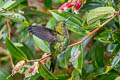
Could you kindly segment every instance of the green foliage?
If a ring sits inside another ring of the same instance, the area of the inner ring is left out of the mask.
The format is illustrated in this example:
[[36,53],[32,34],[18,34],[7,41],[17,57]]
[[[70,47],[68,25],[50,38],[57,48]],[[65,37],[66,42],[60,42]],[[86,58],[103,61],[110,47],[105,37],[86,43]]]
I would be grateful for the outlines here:
[[39,38],[35,36],[33,36],[33,38],[35,42],[38,46],[39,48],[45,52],[48,52],[46,53],[50,52],[47,42],[46,43],[42,40]]
[[6,45],[8,49],[11,53],[13,57],[17,60],[18,59],[19,60],[23,60],[27,59],[27,58],[23,51],[22,51],[18,48],[7,38],[6,39]]
[[45,67],[40,63],[39,72],[42,77],[48,79],[59,79]]
[[17,13],[11,13],[7,12],[9,13],[1,13],[0,15],[6,17],[7,17],[13,21],[16,22],[20,22],[18,23],[23,22],[25,21],[25,19],[21,14]]
[[[82,49],[80,53],[79,52],[79,46],[74,46],[71,51],[71,57],[75,57],[73,56],[77,55],[79,56],[74,60],[72,60],[72,63],[73,67],[81,73],[82,69],[83,60],[83,56]],[[78,54],[78,53],[79,53],[80,54]]]
[[44,4],[46,8],[50,9],[52,5],[52,0],[44,0]]
[[6,71],[5,72],[5,68],[1,68],[3,69],[0,69],[0,74],[1,80],[13,80],[11,78],[7,79],[7,78],[10,74]]
[[[0,0],[0,80],[7,80],[7,78],[12,72],[11,65],[7,64],[11,64],[10,59],[10,54],[12,55],[12,59],[15,66],[16,63],[21,60],[30,60],[39,59],[43,57],[44,53],[48,53],[50,52],[50,48],[48,43],[43,40],[42,40],[35,36],[31,36],[26,30],[26,28],[30,25],[35,24],[54,30],[54,27],[58,21],[67,19],[72,13],[73,9],[60,13],[55,9],[58,9],[63,3],[67,1],[68,0]],[[52,73],[49,71],[50,65],[50,58],[47,58],[46,61],[43,60],[39,62],[39,72],[32,76],[30,80],[44,80],[42,79],[48,80],[52,79],[53,80],[57,79],[60,80],[120,80],[116,78],[118,78],[120,72],[119,67],[120,69],[120,63],[119,65],[120,59],[120,15],[119,15],[113,19],[105,25],[101,27],[101,29],[95,33],[86,40],[81,44],[80,45],[76,45],[67,49],[65,53],[58,56],[58,59],[56,65],[55,71],[56,72]],[[115,12],[119,10],[120,2],[120,0],[86,0],[86,4],[84,4],[82,8],[79,10],[79,14],[75,14],[66,24],[68,31],[69,29],[70,44],[83,39],[92,31],[96,28],[97,28],[107,20],[112,17],[114,16]],[[29,80],[23,76],[23,72],[19,73],[9,78],[8,80],[19,80],[19,78],[23,78],[25,80]],[[6,19],[7,17],[8,19],[11,31],[11,40],[8,39],[9,33],[7,26]],[[24,67],[24,71],[25,70],[34,63],[29,63]],[[43,63],[47,63],[44,66]],[[73,59],[74,55],[76,57]]]
[[15,3],[15,1],[9,0],[1,0],[0,3],[1,3],[0,6],[0,11],[1,11],[9,7]]
[[[96,8],[92,10],[89,11],[86,16],[87,16],[87,23],[90,24],[91,24],[97,21],[98,20],[103,19],[107,19],[113,16],[115,14],[113,12],[115,11],[114,8],[110,7],[99,7],[97,8]],[[94,16],[91,16],[92,15]]]

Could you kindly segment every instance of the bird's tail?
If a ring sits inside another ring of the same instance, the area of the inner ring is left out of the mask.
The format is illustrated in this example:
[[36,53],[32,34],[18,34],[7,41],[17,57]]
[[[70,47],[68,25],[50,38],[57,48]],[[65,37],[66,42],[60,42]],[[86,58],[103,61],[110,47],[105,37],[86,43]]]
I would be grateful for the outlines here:
[[51,62],[50,69],[51,72],[54,72],[55,67],[57,58],[53,59],[54,58],[51,58]]

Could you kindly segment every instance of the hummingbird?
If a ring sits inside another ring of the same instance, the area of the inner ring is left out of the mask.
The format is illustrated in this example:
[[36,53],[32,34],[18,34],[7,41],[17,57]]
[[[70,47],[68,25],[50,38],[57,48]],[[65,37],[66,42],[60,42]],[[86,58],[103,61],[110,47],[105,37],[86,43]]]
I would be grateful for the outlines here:
[[56,63],[57,57],[60,53],[64,53],[66,50],[69,43],[69,35],[68,31],[66,27],[66,22],[75,14],[73,13],[72,15],[65,20],[59,21],[57,22],[54,28],[54,30],[51,30],[51,29],[40,26],[31,26],[27,28],[27,31],[32,34],[38,37],[43,40],[47,41],[50,45],[51,56],[51,60],[50,71],[54,72],[55,67]]

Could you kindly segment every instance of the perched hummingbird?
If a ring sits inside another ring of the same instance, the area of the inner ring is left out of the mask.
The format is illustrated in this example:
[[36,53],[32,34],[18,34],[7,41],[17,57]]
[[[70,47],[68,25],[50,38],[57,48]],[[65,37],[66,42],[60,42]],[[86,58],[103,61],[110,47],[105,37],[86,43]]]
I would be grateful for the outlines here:
[[31,26],[27,28],[27,31],[43,40],[47,41],[50,45],[50,50],[52,55],[51,58],[51,62],[50,71],[54,72],[55,67],[58,54],[63,53],[64,53],[65,49],[66,50],[69,43],[69,35],[68,31],[66,27],[66,23],[73,15],[70,16],[70,17],[65,20],[61,21],[58,21],[55,26],[54,29],[55,30],[53,30],[39,26]]

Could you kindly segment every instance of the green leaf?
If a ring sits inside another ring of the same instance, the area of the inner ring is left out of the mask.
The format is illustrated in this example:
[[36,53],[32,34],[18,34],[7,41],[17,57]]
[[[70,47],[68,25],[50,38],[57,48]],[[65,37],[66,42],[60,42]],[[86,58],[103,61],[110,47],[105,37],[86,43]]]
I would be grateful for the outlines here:
[[9,7],[16,2],[13,0],[0,0],[0,11],[1,11],[8,8]]
[[113,56],[117,55],[118,52],[120,48],[120,43],[118,44],[117,44],[112,53],[112,55],[115,55]]
[[61,73],[63,74],[56,75],[59,79],[60,80],[68,80],[66,79],[70,76],[67,74]]
[[102,4],[98,2],[87,2],[87,3],[83,5],[83,6],[80,10],[80,12],[84,12],[95,8],[103,6],[102,5]]
[[86,76],[85,75],[85,80],[94,80],[92,79],[98,75],[98,73],[92,72],[91,72]]
[[[79,16],[75,15],[69,20],[68,21],[66,24],[68,25],[66,25],[68,29],[72,31],[80,34],[85,34],[83,33],[82,33],[80,28],[82,25],[82,21]],[[71,14],[67,12],[65,12],[59,13],[58,11],[54,10],[52,10],[51,13],[56,20],[58,21],[67,19],[70,15],[71,17]]]
[[71,80],[80,80],[80,75],[79,71],[78,71],[74,69],[72,72],[72,76]]
[[104,63],[104,44],[100,43],[101,42],[96,42],[94,48],[95,52],[94,53],[96,62],[99,67],[103,67],[104,65],[103,61]]
[[51,79],[56,80],[58,78],[53,74],[45,67],[40,63],[39,68],[39,72],[42,77],[46,79],[50,79],[49,80]]
[[111,64],[111,66],[112,68],[116,66],[120,60],[120,51],[119,53],[120,48],[120,44],[117,44],[115,48],[114,49],[112,54],[115,55],[115,56]]
[[60,54],[60,55],[57,59],[57,65],[58,65],[62,68],[68,68],[69,64],[69,60],[70,54],[66,54],[69,53],[70,53],[70,49],[67,49],[67,52],[63,53],[65,54]]
[[[71,51],[71,57],[73,57],[77,54],[78,54],[79,49],[79,45],[75,46],[74,46]],[[72,64],[74,68],[77,68],[78,66],[78,56],[76,59],[72,61]]]
[[49,22],[47,23],[46,27],[50,29],[54,29],[55,26],[57,21],[56,20],[55,18],[50,18]]
[[24,1],[26,0],[15,0],[15,3],[14,3],[8,8],[11,9],[17,6]]
[[[82,66],[83,62],[83,58],[82,49],[80,53],[79,52],[79,45],[76,46],[74,46],[71,51],[71,57],[73,57],[75,58],[75,60],[72,60],[72,63],[73,67],[81,73]],[[76,57],[73,56],[78,56]]]
[[0,80],[13,80],[11,78],[7,79],[7,78],[10,74],[5,70],[7,69],[2,68],[4,69],[0,69]]
[[110,18],[111,17],[114,15],[114,10],[115,12],[114,8],[110,7],[99,7],[97,8],[96,8],[92,10],[90,10],[86,15],[88,25],[89,24],[91,24],[97,21],[97,20]]
[[47,53],[50,52],[49,46],[47,42],[45,44],[45,41],[44,41],[39,38],[35,36],[33,36],[33,38],[35,42],[41,50]]
[[44,4],[47,9],[50,9],[52,5],[52,0],[43,0]]
[[94,38],[94,39],[104,43],[113,43],[112,36],[111,32],[112,34],[112,30],[105,30],[105,31],[101,33],[97,36]]
[[119,53],[120,47],[120,43],[116,45],[112,53],[113,56],[115,56],[113,60],[112,61],[111,65],[109,67],[108,65],[105,71],[106,74],[108,72],[118,64],[120,60],[120,51]]
[[91,80],[115,80],[115,79],[118,75],[114,73],[107,73],[109,74],[104,74],[96,76],[94,79]]
[[18,60],[24,60],[28,58],[26,56],[25,53],[15,46],[13,44],[7,37],[6,39],[6,46],[14,58]]
[[84,23],[81,29],[82,29],[89,32],[96,28],[97,27],[101,26],[100,25],[100,20],[97,20],[97,21],[89,25]]
[[31,59],[35,59],[34,58],[32,51],[26,46],[28,45],[23,44],[23,46],[18,48],[20,49],[25,53],[29,60]]
[[120,30],[119,29],[116,29],[114,32],[113,30],[112,37],[115,43],[120,43]]
[[16,22],[21,23],[19,22],[24,22],[25,21],[25,17],[18,13],[6,12],[8,13],[0,13],[1,16],[7,17],[13,21]]

